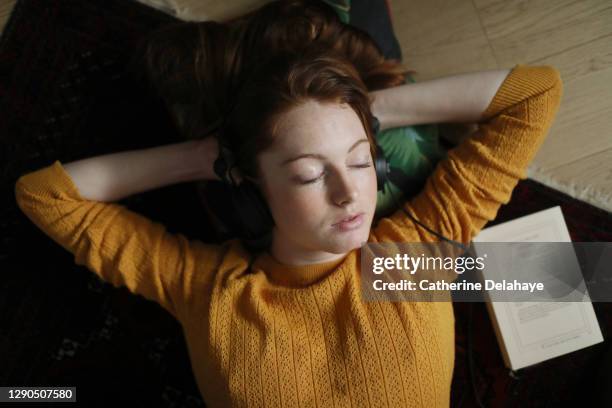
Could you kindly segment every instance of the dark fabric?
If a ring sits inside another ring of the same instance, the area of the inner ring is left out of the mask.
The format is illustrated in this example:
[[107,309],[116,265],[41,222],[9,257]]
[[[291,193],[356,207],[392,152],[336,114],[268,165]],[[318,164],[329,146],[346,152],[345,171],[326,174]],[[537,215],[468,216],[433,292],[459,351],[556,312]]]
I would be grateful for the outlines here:
[[357,27],[367,32],[375,41],[381,50],[385,58],[402,61],[402,55],[400,46],[394,32],[391,18],[392,12],[386,0],[351,0],[350,17],[350,25]]
[[[0,385],[76,385],[78,402],[69,406],[108,407],[121,403],[135,407],[204,407],[196,387],[180,325],[158,305],[101,281],[88,270],[74,264],[73,256],[47,237],[20,212],[14,200],[14,184],[19,176],[58,160],[66,162],[104,153],[160,145],[178,140],[163,104],[151,97],[124,75],[123,69],[141,36],[173,18],[138,3],[126,0],[18,0],[0,42],[0,136],[1,140],[0,267]],[[509,378],[503,365],[484,304],[474,304],[473,315],[474,354],[476,389],[487,407],[518,406],[543,407],[570,406],[571,398],[589,397],[588,388],[609,384],[609,378],[597,374],[610,372],[609,348],[612,325],[612,308],[609,303],[595,303],[594,307],[606,342],[518,372],[520,379]],[[519,182],[509,204],[501,208],[496,223],[560,204],[574,241],[612,241],[612,215],[531,181]],[[191,238],[214,243],[213,227],[204,215],[193,184],[184,183],[132,196],[120,203],[167,226],[170,232],[180,232]],[[466,352],[468,304],[456,303],[456,360],[451,407],[475,407],[467,370]]]
[[401,49],[393,30],[391,8],[388,0],[321,0],[333,7],[342,22],[358,28],[366,32],[372,37],[386,59],[402,60]]

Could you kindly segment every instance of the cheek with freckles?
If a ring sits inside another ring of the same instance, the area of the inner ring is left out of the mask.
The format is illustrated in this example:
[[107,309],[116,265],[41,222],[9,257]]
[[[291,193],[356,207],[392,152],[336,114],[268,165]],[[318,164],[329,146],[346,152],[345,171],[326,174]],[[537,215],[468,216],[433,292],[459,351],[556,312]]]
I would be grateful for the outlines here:
[[277,224],[280,228],[284,227],[288,228],[305,230],[318,228],[322,220],[322,198],[318,195],[301,192],[296,193],[294,189],[292,192],[283,194],[277,191],[274,200],[274,211],[278,217]]

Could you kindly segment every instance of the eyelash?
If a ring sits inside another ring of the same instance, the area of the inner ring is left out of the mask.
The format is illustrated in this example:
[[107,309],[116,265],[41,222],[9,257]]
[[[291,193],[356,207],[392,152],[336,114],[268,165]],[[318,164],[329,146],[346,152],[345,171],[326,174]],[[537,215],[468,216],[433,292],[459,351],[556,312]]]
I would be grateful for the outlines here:
[[[299,183],[303,185],[312,184],[316,182],[322,178],[326,173],[327,172],[323,172],[320,176],[314,179]],[[352,166],[350,167],[359,168],[367,168],[371,167],[371,163],[369,163],[365,164]]]

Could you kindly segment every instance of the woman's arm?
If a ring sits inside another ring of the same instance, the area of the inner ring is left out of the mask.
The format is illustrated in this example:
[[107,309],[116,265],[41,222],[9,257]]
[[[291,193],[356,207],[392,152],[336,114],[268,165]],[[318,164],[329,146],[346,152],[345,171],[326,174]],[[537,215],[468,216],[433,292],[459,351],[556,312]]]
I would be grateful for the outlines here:
[[210,292],[214,274],[222,268],[225,257],[241,257],[232,248],[240,249],[236,240],[220,245],[214,245],[191,239],[182,233],[170,233],[164,224],[146,217],[118,203],[101,202],[116,200],[134,193],[172,183],[208,177],[212,175],[212,160],[215,144],[209,141],[191,141],[148,149],[123,152],[81,160],[65,165],[70,168],[71,175],[60,161],[20,176],[15,185],[15,197],[18,207],[38,228],[72,254],[76,264],[85,266],[104,281],[112,283],[116,287],[127,287],[129,291],[158,303],[177,318]]
[[97,156],[67,163],[64,167],[77,187],[82,197],[89,200],[105,202],[116,201],[128,196],[167,185],[201,179],[217,179],[212,167],[218,153],[217,142],[213,136],[201,140],[184,142],[137,150],[127,151]]
[[[528,167],[548,134],[560,105],[563,93],[563,84],[560,73],[556,68],[548,65],[534,66],[517,64],[505,78],[485,110],[476,116],[475,111],[481,109],[474,101],[480,98],[473,96],[467,98],[474,111],[471,118],[482,117],[476,132],[457,146],[449,150],[447,156],[439,162],[420,193],[405,203],[403,209],[424,224],[451,239],[467,244],[487,223],[495,218],[501,205],[509,202],[514,188],[520,180],[526,178]],[[381,220],[374,231],[378,241],[403,242],[436,242],[440,239],[431,235],[398,210],[390,217]],[[456,110],[470,116],[470,111],[461,106],[463,98],[451,92],[458,106]],[[484,101],[492,82],[482,81],[482,89],[488,89],[482,96]],[[454,116],[447,110],[447,116],[438,116],[437,120]],[[474,94],[477,87],[473,84]],[[444,104],[449,102],[440,100]]]
[[380,121],[381,130],[397,127],[429,123],[451,123],[456,122],[465,123],[480,122],[484,111],[489,105],[497,91],[511,70],[507,69],[499,69],[459,74],[420,82],[407,84],[372,92],[373,99],[372,112]]

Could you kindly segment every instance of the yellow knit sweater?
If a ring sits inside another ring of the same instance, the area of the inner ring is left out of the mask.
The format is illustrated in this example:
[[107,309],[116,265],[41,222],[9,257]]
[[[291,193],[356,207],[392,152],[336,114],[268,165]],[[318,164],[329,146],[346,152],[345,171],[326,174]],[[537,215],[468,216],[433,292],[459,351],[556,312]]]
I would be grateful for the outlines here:
[[[360,251],[355,249],[340,261],[300,267],[284,266],[265,253],[250,263],[250,256],[236,239],[214,246],[167,232],[164,226],[116,204],[84,200],[59,161],[18,178],[15,189],[18,206],[47,235],[74,255],[75,263],[86,267],[106,281],[157,302],[182,323],[195,377],[206,404],[212,407],[449,407],[454,362],[454,316],[451,302],[361,302],[359,285]],[[548,133],[562,97],[562,81],[555,67],[517,65],[513,68],[488,107],[478,132],[448,153],[429,178],[422,193],[404,204],[405,209],[426,225],[455,240],[468,243],[510,198],[515,185],[526,176],[527,167]],[[372,227],[370,242],[438,242],[437,238],[398,211]]]

